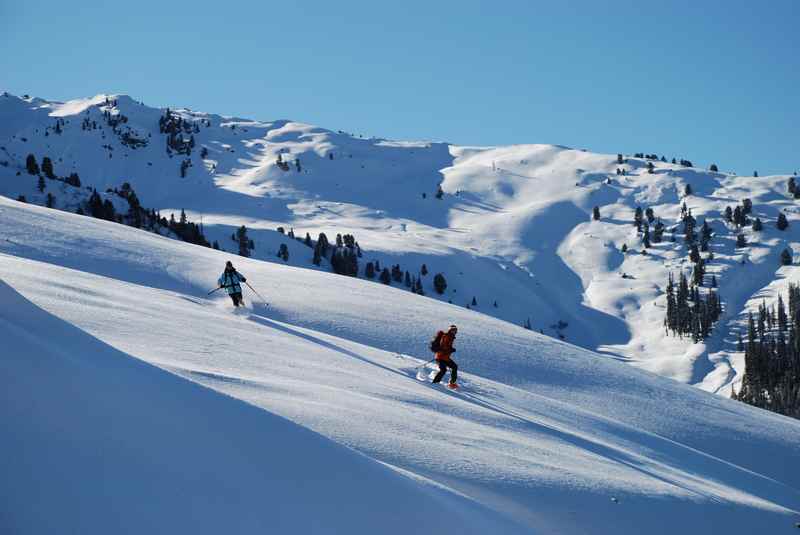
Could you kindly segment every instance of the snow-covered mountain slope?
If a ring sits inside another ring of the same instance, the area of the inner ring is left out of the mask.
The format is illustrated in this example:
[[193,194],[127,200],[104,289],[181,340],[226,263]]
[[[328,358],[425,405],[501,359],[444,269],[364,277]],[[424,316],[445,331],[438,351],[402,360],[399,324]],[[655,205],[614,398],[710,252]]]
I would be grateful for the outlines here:
[[422,484],[286,420],[185,381],[136,360],[35,305],[0,280],[0,334],[4,347],[0,370],[3,385],[0,401],[3,482],[0,486],[0,526],[5,533],[250,533],[267,531],[285,533],[407,533],[416,531],[422,521],[435,530],[452,529],[479,534],[503,524],[503,519],[431,484]]
[[[144,205],[167,215],[185,209],[191,220],[202,221],[209,240],[217,240],[225,250],[237,250],[230,236],[243,224],[256,245],[253,257],[274,262],[280,244],[288,245],[289,265],[314,269],[311,249],[275,231],[276,227],[293,228],[297,237],[353,233],[364,252],[358,276],[364,277],[365,262],[378,260],[383,267],[398,264],[413,277],[420,277],[427,296],[484,313],[584,347],[620,357],[636,366],[725,395],[742,379],[743,359],[735,345],[747,312],[763,299],[772,299],[775,279],[797,280],[796,266],[780,267],[778,255],[784,248],[797,249],[799,227],[796,203],[786,191],[787,176],[752,178],[655,161],[652,175],[645,159],[628,157],[619,165],[616,155],[598,154],[551,145],[523,145],[504,147],[461,147],[440,143],[406,142],[368,139],[285,120],[262,122],[174,109],[169,116],[182,125],[168,147],[169,134],[159,127],[166,111],[145,106],[126,96],[102,96],[63,103],[4,95],[0,101],[0,193],[43,204],[47,192],[55,194],[55,206],[73,211],[86,192],[49,180],[44,193],[36,191],[37,178],[25,172],[26,155],[52,158],[57,176],[78,172],[83,185],[103,191],[130,182]],[[707,279],[715,275],[724,304],[724,313],[710,338],[699,344],[664,334],[665,290],[668,273],[691,270],[678,223],[684,201],[699,223],[706,219],[714,230]],[[664,242],[652,244],[646,256],[632,221],[635,207],[650,208],[668,226]],[[747,197],[753,201],[753,214],[764,222],[764,231],[743,230],[750,247],[734,247],[739,228],[724,219],[724,208],[739,204]],[[432,280],[435,273],[443,273],[448,283],[444,295],[436,294]],[[777,231],[774,222],[782,210],[791,224],[786,231]],[[601,220],[590,221],[593,207],[599,207]],[[125,202],[112,195],[118,209],[125,209]],[[440,184],[444,194],[440,200],[435,195]],[[424,263],[430,275],[420,275]]]
[[[800,510],[800,477],[794,467],[800,459],[800,422],[703,392],[483,314],[363,280],[249,259],[232,259],[271,306],[253,301],[246,310],[233,311],[226,297],[206,294],[229,255],[115,224],[0,198],[0,265],[3,341],[3,415],[2,456],[6,461],[0,495],[32,499],[35,507],[3,509],[1,517],[34,533],[51,520],[42,511],[64,511],[66,521],[89,531],[107,531],[104,519],[140,531],[163,514],[165,526],[183,525],[187,509],[202,508],[197,524],[211,531],[223,521],[227,532],[245,532],[283,510],[276,523],[280,532],[436,532],[451,528],[466,532],[557,533],[792,532]],[[426,345],[432,330],[452,322],[459,324],[458,354],[464,389],[458,394],[415,380],[415,368],[427,358]],[[264,414],[134,361],[131,356],[264,409]],[[156,476],[164,483],[154,510],[139,501]],[[91,519],[98,506],[111,506],[113,513]],[[305,517],[295,526],[285,524],[295,512]],[[273,507],[270,498],[284,491],[288,497]],[[350,455],[341,445],[369,458]],[[387,526],[373,527],[381,517]]]

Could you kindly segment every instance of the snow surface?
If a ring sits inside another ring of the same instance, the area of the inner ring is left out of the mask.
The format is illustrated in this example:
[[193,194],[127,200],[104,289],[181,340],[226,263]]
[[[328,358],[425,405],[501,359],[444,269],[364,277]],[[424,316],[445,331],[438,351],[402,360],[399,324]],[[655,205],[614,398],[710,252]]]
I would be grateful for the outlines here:
[[[451,528],[470,533],[793,533],[800,506],[800,422],[713,395],[475,311],[359,279],[231,255],[103,221],[0,198],[0,332],[6,349],[0,362],[2,388],[0,447],[4,477],[0,485],[0,522],[21,533],[49,532],[65,526],[76,532],[251,532],[271,528],[278,533],[432,533]],[[415,380],[416,368],[428,358],[426,345],[433,331],[452,322],[459,324],[458,359],[464,391],[457,393]],[[226,260],[231,259],[270,306],[246,290],[247,309],[233,310],[226,296],[207,295]]]
[[[243,223],[256,243],[255,258],[276,262],[277,247],[286,242],[290,253],[289,265],[314,269],[311,250],[275,231],[276,227],[294,228],[297,237],[353,233],[365,252],[359,267],[375,259],[386,267],[398,263],[416,277],[425,263],[431,275],[421,278],[428,297],[466,307],[476,298],[475,310],[520,325],[529,320],[533,329],[583,347],[612,355],[641,368],[724,395],[742,379],[744,357],[735,348],[747,312],[763,300],[776,300],[774,280],[800,281],[796,266],[780,268],[778,256],[785,247],[800,251],[800,215],[786,188],[787,176],[753,178],[655,162],[655,174],[647,174],[645,160],[629,157],[619,166],[615,156],[550,145],[519,145],[503,147],[464,147],[432,142],[403,142],[357,136],[286,120],[263,122],[178,109],[172,112],[200,126],[186,179],[177,172],[184,155],[168,154],[157,124],[164,110],[146,106],[125,95],[103,95],[61,103],[6,94],[0,97],[0,194],[42,204],[48,191],[56,196],[56,207],[72,211],[89,193],[49,180],[45,194],[36,190],[36,178],[24,173],[25,155],[51,156],[59,176],[78,171],[84,186],[104,191],[130,181],[143,204],[168,216],[185,208],[192,220],[202,222],[209,240],[218,240],[223,249],[236,249],[229,236]],[[725,309],[712,337],[700,344],[664,334],[664,291],[668,274],[692,269],[681,239],[654,244],[646,257],[632,223],[635,206],[651,207],[670,229],[676,227],[683,201],[700,222],[707,218],[715,233],[707,278],[716,275]],[[724,207],[739,204],[745,197],[753,200],[754,214],[764,221],[764,232],[744,230],[751,247],[735,249],[736,228],[723,220]],[[121,128],[149,142],[145,148],[126,147],[103,119],[103,113],[130,119]],[[432,275],[444,272],[449,286],[442,297],[433,292]],[[774,223],[781,210],[792,224],[787,232],[776,231]],[[589,221],[593,206],[600,207],[602,221]],[[97,122],[98,129],[81,130],[84,118]],[[279,153],[290,166],[285,172],[276,163]],[[55,120],[64,120],[63,134],[54,133]],[[440,201],[433,196],[440,183],[446,195]],[[123,200],[110,196],[120,210],[127,209]],[[200,146],[209,150],[206,159],[199,158]],[[695,193],[684,197],[686,183]],[[626,176],[616,176],[617,167],[626,170]],[[624,243],[631,252],[619,252]]]
[[[378,259],[383,267],[398,263],[414,277],[425,263],[431,275],[421,278],[428,297],[466,307],[476,298],[475,310],[522,326],[528,320],[535,331],[617,357],[636,366],[727,396],[741,379],[744,357],[735,348],[747,312],[763,300],[776,300],[774,280],[800,281],[796,266],[780,268],[778,258],[784,247],[800,251],[800,215],[786,188],[787,176],[751,178],[655,162],[655,174],[647,174],[645,160],[630,157],[620,166],[614,156],[550,145],[519,145],[503,147],[461,147],[442,143],[393,141],[362,137],[286,120],[263,122],[178,109],[172,111],[190,123],[200,124],[186,179],[177,172],[186,155],[168,154],[157,124],[164,110],[149,107],[124,95],[102,95],[62,103],[0,95],[0,193],[12,198],[24,194],[30,203],[44,204],[47,192],[55,194],[56,207],[73,212],[92,186],[101,192],[130,181],[145,207],[158,209],[165,217],[185,209],[191,219],[203,223],[207,236],[229,251],[237,248],[229,236],[243,223],[256,243],[255,258],[279,263],[275,253],[283,242],[288,245],[291,266],[315,269],[309,248],[275,231],[276,227],[294,228],[297,237],[353,233],[365,252],[359,267]],[[685,202],[699,222],[707,218],[715,233],[707,277],[717,276],[725,309],[712,337],[700,344],[664,334],[664,287],[669,273],[692,269],[681,239],[654,244],[646,257],[632,223],[635,206],[652,207],[670,230],[677,225],[681,202]],[[766,230],[757,234],[745,228],[749,249],[735,249],[736,228],[724,221],[723,210],[749,197]],[[24,171],[25,156],[51,156],[58,176],[79,172],[84,188],[79,190],[50,180],[44,193],[36,191],[36,179]],[[130,119],[119,128],[147,141],[147,147],[131,148],[104,122],[103,113]],[[442,297],[433,292],[432,275],[444,272],[449,286]],[[784,211],[792,226],[784,233],[773,228],[779,211]],[[593,206],[600,206],[602,221],[589,221]],[[80,126],[86,118],[99,124],[97,129],[83,130]],[[127,210],[125,201],[110,195],[118,210]],[[279,153],[290,166],[285,172],[276,163]],[[61,135],[54,132],[55,120],[65,121]],[[446,195],[440,200],[433,195],[440,184]],[[684,197],[685,184],[691,184],[695,194]],[[209,150],[206,159],[199,158],[200,146]],[[617,167],[626,170],[627,176],[616,176]],[[619,252],[624,243],[631,252]]]

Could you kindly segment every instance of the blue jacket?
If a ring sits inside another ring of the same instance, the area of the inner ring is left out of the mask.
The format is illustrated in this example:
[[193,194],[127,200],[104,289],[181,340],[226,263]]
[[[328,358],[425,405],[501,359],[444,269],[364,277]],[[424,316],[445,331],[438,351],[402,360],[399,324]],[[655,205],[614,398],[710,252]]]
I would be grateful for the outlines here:
[[218,280],[218,285],[225,288],[228,294],[241,293],[242,291],[240,282],[245,282],[247,279],[236,271],[229,271],[225,270]]

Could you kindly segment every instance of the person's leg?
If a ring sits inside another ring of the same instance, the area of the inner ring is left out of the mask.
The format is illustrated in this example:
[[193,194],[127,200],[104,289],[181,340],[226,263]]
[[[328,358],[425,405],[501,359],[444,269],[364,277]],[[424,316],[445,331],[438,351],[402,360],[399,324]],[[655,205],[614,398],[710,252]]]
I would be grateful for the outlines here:
[[458,367],[455,361],[452,360],[448,363],[451,370],[450,382],[451,384],[457,382],[457,373]]
[[434,378],[432,382],[435,383],[439,383],[443,377],[447,369],[447,363],[444,361],[437,361],[437,363],[439,367],[439,371]]
[[236,293],[235,296],[236,296],[237,306],[242,306],[244,305],[243,301],[243,297],[242,293]]
[[238,306],[237,301],[236,294],[232,293],[233,294],[229,294],[229,296],[231,299],[235,307]]

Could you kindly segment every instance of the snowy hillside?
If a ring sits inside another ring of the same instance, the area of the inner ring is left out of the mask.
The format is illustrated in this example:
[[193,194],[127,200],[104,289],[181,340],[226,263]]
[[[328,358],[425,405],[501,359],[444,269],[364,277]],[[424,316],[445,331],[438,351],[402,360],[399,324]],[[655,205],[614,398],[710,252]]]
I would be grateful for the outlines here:
[[[0,362],[1,444],[0,522],[16,533],[43,533],[67,528],[84,533],[192,532],[371,533],[434,533],[453,529],[466,533],[792,533],[800,511],[800,423],[678,383],[474,311],[359,279],[238,257],[117,224],[0,198],[0,332],[6,349]],[[428,357],[426,345],[431,331],[452,321],[460,325],[457,356],[463,372],[461,393],[417,381],[414,370]],[[249,300],[248,309],[234,311],[225,296],[207,295],[226,259],[232,259],[270,304]]]
[[[62,103],[4,95],[0,99],[0,194],[45,205],[48,192],[55,207],[74,212],[95,188],[121,212],[127,210],[127,201],[108,191],[131,183],[142,205],[167,217],[184,209],[190,220],[203,226],[206,237],[230,252],[239,250],[232,236],[242,224],[254,243],[253,257],[291,266],[331,271],[326,259],[316,268],[311,248],[276,231],[279,226],[300,238],[351,233],[362,249],[358,277],[364,278],[367,263],[378,261],[382,267],[400,266],[400,281],[391,284],[407,290],[404,278],[419,280],[427,297],[478,311],[591,350],[603,352],[650,371],[726,395],[742,379],[743,358],[736,345],[748,311],[775,298],[775,280],[798,280],[797,266],[781,266],[779,256],[785,248],[796,249],[800,238],[797,203],[787,191],[788,176],[744,177],[658,161],[648,173],[648,159],[586,152],[557,146],[459,147],[444,143],[398,142],[356,136],[284,120],[262,122],[189,111],[150,108],[126,96],[104,96]],[[684,202],[700,226],[706,220],[714,235],[702,255],[706,262],[705,288],[714,276],[723,304],[722,316],[703,344],[664,333],[665,293],[669,272],[690,274],[689,250],[682,237],[681,206]],[[641,254],[643,234],[633,225],[635,207],[650,208],[666,227],[662,241]],[[56,180],[45,180],[44,191],[37,190],[38,177],[27,173],[26,156],[32,153],[38,164],[48,155],[57,177],[79,174],[80,189]],[[761,232],[726,221],[724,211],[751,200],[751,217],[763,221]],[[433,277],[439,272],[447,279],[442,295],[434,290]],[[780,232],[774,225],[781,211],[788,217],[789,229]],[[288,261],[276,257],[280,245],[287,244]],[[749,246],[736,248],[736,236],[742,232]],[[599,208],[600,221],[592,221],[593,207]]]

